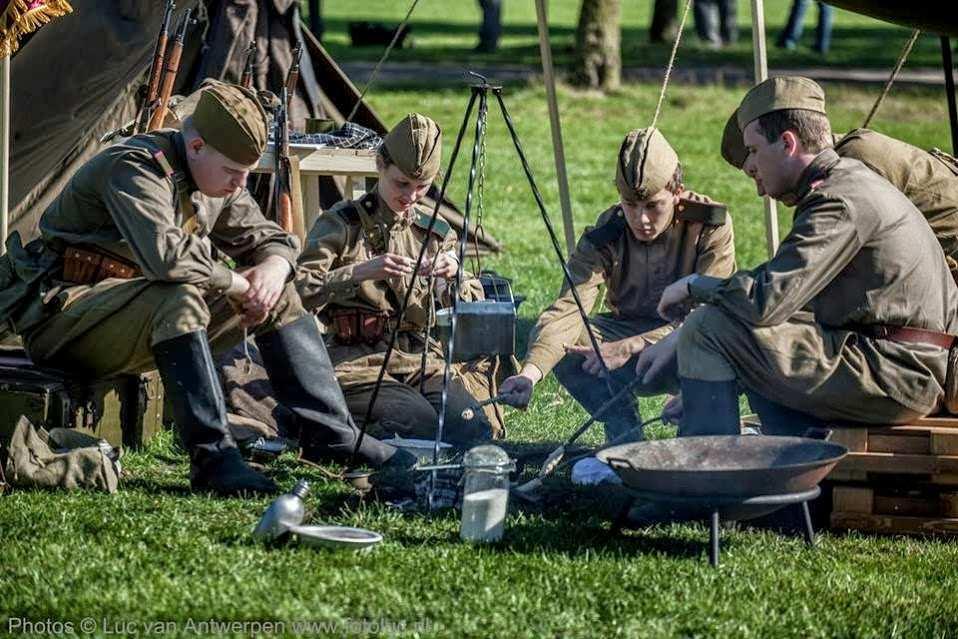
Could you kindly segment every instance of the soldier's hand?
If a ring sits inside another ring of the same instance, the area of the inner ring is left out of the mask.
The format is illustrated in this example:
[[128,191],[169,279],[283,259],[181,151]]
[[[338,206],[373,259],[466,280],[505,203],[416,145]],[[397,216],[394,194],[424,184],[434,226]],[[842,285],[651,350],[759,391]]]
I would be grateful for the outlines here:
[[267,257],[262,263],[241,272],[249,283],[249,287],[242,299],[242,323],[246,328],[258,325],[265,321],[271,311],[275,306],[281,296],[291,269],[289,262],[276,255]]
[[673,332],[655,344],[649,346],[643,350],[636,365],[636,376],[642,379],[642,384],[651,384],[659,374],[671,364],[676,356],[678,337],[681,329]]
[[353,271],[353,277],[356,281],[377,280],[384,280],[396,276],[410,275],[413,271],[415,260],[396,254],[386,253],[356,265]]
[[534,386],[533,380],[521,374],[519,374],[506,378],[499,387],[499,395],[502,403],[518,408],[525,409],[531,400]]
[[454,277],[458,270],[459,265],[457,259],[448,253],[440,253],[436,258],[434,268],[432,260],[424,261],[425,262],[420,269],[419,274],[427,277],[431,275],[441,279],[448,279]]
[[682,319],[687,311],[687,302],[690,298],[689,289],[689,281],[694,275],[684,277],[669,285],[663,292],[657,307],[657,311],[662,318],[671,321]]
[[663,422],[667,424],[678,424],[683,414],[684,410],[681,395],[670,396],[666,402],[661,415]]
[[[615,370],[624,366],[635,353],[627,339],[614,342],[604,342],[599,345],[602,357],[609,371]],[[603,376],[602,364],[591,346],[571,346],[566,348],[566,352],[583,356],[585,360],[582,365],[582,370],[592,375]]]

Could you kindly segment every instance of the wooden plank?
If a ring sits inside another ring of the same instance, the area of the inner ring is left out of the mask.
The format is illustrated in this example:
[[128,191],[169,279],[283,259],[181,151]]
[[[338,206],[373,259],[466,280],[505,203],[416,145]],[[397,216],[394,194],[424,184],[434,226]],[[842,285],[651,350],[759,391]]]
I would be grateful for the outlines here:
[[930,453],[937,455],[958,455],[958,433],[944,432],[936,429],[935,431],[930,433]]
[[908,425],[958,429],[958,418],[954,417],[949,417],[938,416],[934,417],[929,417],[921,418]]
[[836,486],[833,491],[833,510],[843,512],[871,514],[873,512],[874,500],[874,493],[872,489],[868,488],[845,486]]
[[833,512],[830,519],[831,528],[890,534],[914,534],[953,535],[958,534],[958,518],[931,518],[884,515],[871,515],[860,513],[853,513]]
[[887,453],[870,453],[851,452],[837,466],[846,470],[857,470],[875,472],[910,474],[958,474],[958,456],[943,456]]
[[867,445],[868,431],[864,428],[835,428],[830,441],[845,446],[851,452],[863,452],[867,451]]
[[940,495],[941,503],[941,514],[945,517],[958,517],[958,493],[944,493]]
[[[308,146],[291,146],[291,155],[295,154],[300,160],[300,170],[303,174],[320,175],[342,175],[358,177],[373,177],[377,175],[374,151],[360,151],[348,149],[319,148]],[[272,146],[262,156],[254,172],[271,172],[275,163]]]
[[868,473],[864,471],[859,471],[847,470],[836,467],[827,475],[826,479],[833,481],[838,481],[849,482],[858,481],[863,482],[868,480]]
[[931,441],[927,433],[905,433],[897,435],[879,435],[868,433],[867,451],[872,453],[931,454]]
[[[873,506],[870,514],[881,515],[912,516],[937,518],[946,516],[942,511],[942,504],[938,495],[874,495]],[[836,511],[843,510],[836,507]]]

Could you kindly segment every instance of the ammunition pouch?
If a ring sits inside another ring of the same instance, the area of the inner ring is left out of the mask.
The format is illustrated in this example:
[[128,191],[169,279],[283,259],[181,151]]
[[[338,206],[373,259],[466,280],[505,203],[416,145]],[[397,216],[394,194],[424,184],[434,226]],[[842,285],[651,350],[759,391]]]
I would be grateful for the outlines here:
[[130,279],[141,276],[141,270],[133,263],[120,257],[91,247],[68,246],[63,253],[63,262],[62,279],[70,283],[86,285],[92,285],[109,278]]
[[331,325],[335,328],[336,340],[340,345],[353,346],[361,344],[372,346],[384,340],[390,319],[390,314],[383,312],[375,312],[358,309],[342,309],[331,312]]

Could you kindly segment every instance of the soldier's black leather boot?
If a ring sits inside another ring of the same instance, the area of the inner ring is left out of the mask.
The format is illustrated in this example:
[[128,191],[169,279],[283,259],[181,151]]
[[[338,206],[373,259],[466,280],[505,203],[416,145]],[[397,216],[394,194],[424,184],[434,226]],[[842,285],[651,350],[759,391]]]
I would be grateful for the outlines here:
[[228,429],[224,396],[215,370],[205,330],[200,330],[157,343],[153,348],[154,359],[162,379],[166,395],[171,401],[176,425],[181,441],[191,458],[191,485],[194,490],[208,490],[221,495],[234,495],[246,493],[275,493],[277,488],[272,481],[247,466],[236,447]]
[[[303,456],[310,461],[331,460],[342,462],[350,462],[359,432],[348,409],[315,319],[309,314],[287,325],[256,336],[256,342],[277,400],[293,413],[300,427]],[[417,459],[406,451],[399,450],[367,435],[363,439],[357,458],[359,462],[378,468],[386,465],[411,467]]]
[[711,382],[686,378],[680,378],[683,406],[683,412],[677,436],[716,435],[737,435],[741,432],[739,408],[738,385],[736,381]]

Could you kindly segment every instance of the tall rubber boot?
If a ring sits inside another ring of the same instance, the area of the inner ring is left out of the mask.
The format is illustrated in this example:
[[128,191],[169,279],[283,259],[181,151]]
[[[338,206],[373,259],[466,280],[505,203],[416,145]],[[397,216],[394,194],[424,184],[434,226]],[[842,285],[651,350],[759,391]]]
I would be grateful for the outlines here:
[[176,425],[182,444],[189,454],[191,462],[191,485],[194,490],[209,490],[221,495],[234,495],[246,493],[275,493],[277,488],[272,481],[248,467],[242,458],[228,430],[225,401],[215,369],[205,330],[200,330],[157,343],[153,348],[154,359],[162,379],[166,395],[171,401]]
[[[304,458],[312,461],[329,460],[348,462],[351,458],[359,433],[346,404],[320,333],[313,316],[307,315],[290,324],[263,334],[257,335],[255,339],[277,400],[293,413],[300,427]],[[376,438],[366,435],[358,452],[358,460],[372,467],[400,465],[407,469],[416,463],[416,456],[383,443]]]
[[680,421],[678,436],[717,435],[737,435],[741,433],[737,381],[710,382],[680,377],[680,382],[683,401],[683,415]]

